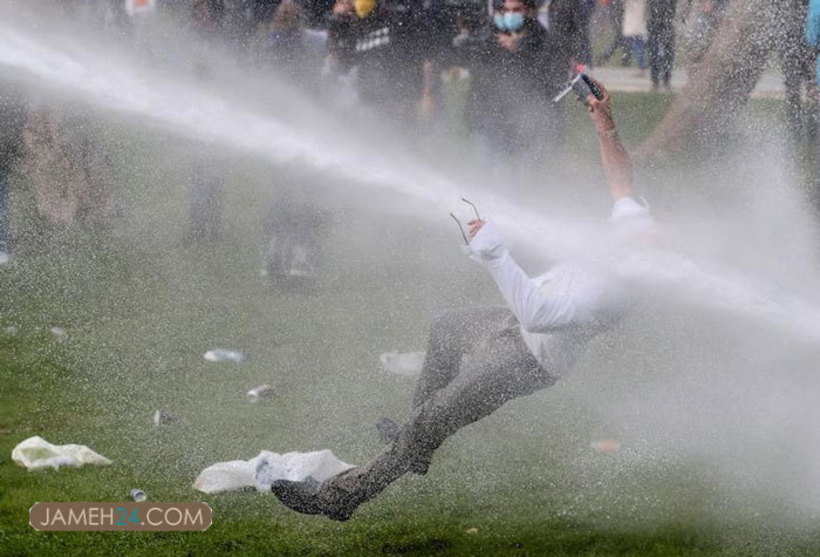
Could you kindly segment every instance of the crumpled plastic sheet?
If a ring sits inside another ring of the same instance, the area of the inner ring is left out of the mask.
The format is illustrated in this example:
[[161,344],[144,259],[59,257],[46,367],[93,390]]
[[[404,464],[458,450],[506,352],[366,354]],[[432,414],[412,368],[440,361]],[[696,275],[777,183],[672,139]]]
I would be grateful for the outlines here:
[[79,467],[86,464],[99,465],[109,465],[113,462],[84,445],[71,444],[61,445],[53,445],[37,435],[20,442],[12,451],[12,459],[17,465],[22,466],[30,470],[38,470],[48,468],[58,469],[62,467]]
[[256,457],[246,461],[239,460],[215,463],[202,471],[193,484],[194,489],[209,494],[253,488],[261,492],[269,492],[272,482],[279,480],[303,481],[310,477],[320,482],[354,467],[341,461],[328,449],[306,453],[292,452],[281,454],[268,451],[263,451]]
[[216,348],[203,353],[203,358],[210,362],[223,362],[228,361],[237,363],[241,363],[245,358],[244,354],[240,351],[221,348]]
[[381,354],[380,360],[384,368],[389,372],[393,374],[408,376],[418,375],[421,371],[425,356],[425,352],[408,352],[402,353],[395,351]]

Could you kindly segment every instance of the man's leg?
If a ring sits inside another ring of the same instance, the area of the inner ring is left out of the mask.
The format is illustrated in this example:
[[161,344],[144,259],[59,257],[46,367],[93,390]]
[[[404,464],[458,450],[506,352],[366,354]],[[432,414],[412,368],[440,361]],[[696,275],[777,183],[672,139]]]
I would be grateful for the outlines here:
[[[494,332],[506,326],[508,321],[514,318],[510,310],[500,306],[478,306],[449,311],[432,322],[429,333],[424,362],[417,382],[412,404],[413,411],[421,406],[430,396],[450,383],[460,372],[463,356],[476,348],[479,343]],[[395,441],[401,429],[401,425],[386,417],[381,417],[377,422],[376,426],[383,444],[389,444]]]
[[409,422],[403,426],[394,444],[370,464],[347,471],[318,485],[306,485],[301,482],[275,482],[271,489],[283,503],[294,510],[308,514],[321,514],[337,520],[346,520],[359,505],[373,498],[391,483],[409,471],[425,471],[435,450],[451,435],[461,428],[489,415],[508,401],[554,384],[555,379],[540,367],[525,345],[516,326],[489,334],[475,352],[471,352],[469,365],[445,386],[434,392],[417,408]]
[[662,48],[658,30],[650,27],[648,43],[650,74],[653,89],[657,89],[659,85],[661,75],[663,61],[661,48]]
[[646,57],[646,46],[644,38],[641,36],[634,36],[630,38],[632,46],[633,55],[635,59],[638,68],[643,71],[647,68]]
[[412,404],[414,409],[418,408],[434,393],[448,385],[458,374],[463,356],[474,349],[476,344],[503,325],[504,320],[511,318],[512,314],[507,308],[500,307],[475,307],[450,311],[433,321],[430,330],[424,363],[417,382]]

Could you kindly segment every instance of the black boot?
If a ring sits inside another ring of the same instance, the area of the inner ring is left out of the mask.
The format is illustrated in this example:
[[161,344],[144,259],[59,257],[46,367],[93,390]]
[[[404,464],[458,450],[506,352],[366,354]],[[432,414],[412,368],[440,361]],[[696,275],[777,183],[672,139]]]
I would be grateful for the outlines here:
[[326,490],[322,490],[322,484],[310,477],[304,481],[297,481],[279,480],[272,483],[271,488],[272,493],[287,507],[299,513],[313,515],[322,515],[336,521],[348,521],[357,505],[348,504],[341,498],[330,497]]

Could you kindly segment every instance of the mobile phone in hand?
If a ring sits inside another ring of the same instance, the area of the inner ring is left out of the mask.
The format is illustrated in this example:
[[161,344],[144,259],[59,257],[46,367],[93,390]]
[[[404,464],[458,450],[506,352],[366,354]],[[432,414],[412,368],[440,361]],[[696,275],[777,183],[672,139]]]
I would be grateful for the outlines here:
[[589,95],[593,95],[597,100],[603,100],[604,94],[600,87],[586,73],[580,72],[574,77],[566,88],[553,99],[553,103],[558,103],[567,95],[571,92],[574,92],[582,102],[586,103],[586,99]]

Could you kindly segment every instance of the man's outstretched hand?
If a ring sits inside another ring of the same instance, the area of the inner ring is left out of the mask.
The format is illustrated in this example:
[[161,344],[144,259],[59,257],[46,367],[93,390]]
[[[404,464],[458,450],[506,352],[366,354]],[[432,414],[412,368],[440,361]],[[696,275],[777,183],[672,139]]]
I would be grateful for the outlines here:
[[470,241],[468,245],[462,247],[463,251],[470,256],[471,259],[485,264],[489,264],[493,261],[498,261],[502,260],[507,252],[507,249],[496,226],[493,222],[480,219],[468,221]]
[[472,239],[484,225],[485,221],[480,219],[476,219],[468,222],[469,228],[469,235]]

